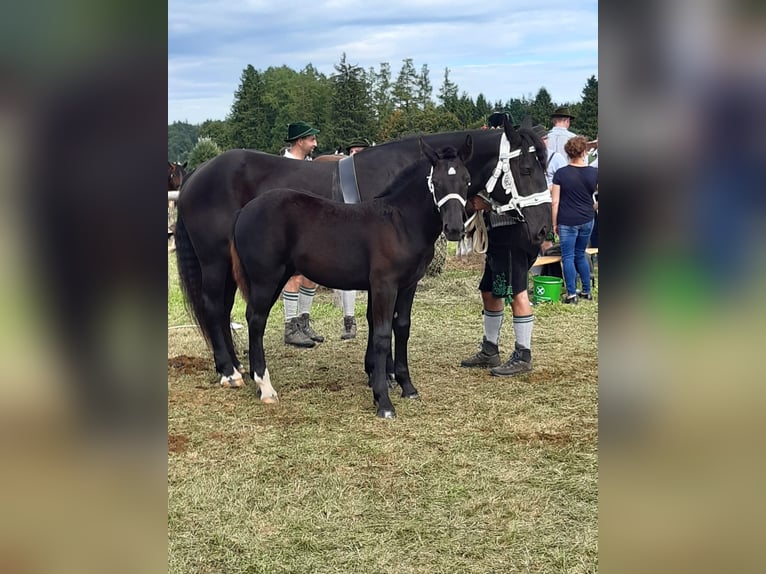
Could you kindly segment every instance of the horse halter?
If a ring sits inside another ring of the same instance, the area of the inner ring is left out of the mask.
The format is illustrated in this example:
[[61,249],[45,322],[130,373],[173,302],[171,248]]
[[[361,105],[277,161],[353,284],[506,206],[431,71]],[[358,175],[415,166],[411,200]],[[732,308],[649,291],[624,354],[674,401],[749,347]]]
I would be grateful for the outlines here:
[[[447,194],[438,201],[435,194],[435,189],[432,181],[433,177],[434,166],[432,165],[429,175],[426,177],[429,190],[431,194],[438,211],[447,201],[454,199],[459,201],[464,208],[467,200],[458,194],[454,193]],[[448,175],[457,175],[455,168],[451,166],[448,171]]]
[[[514,209],[521,219],[524,219],[522,209],[529,206],[534,206],[552,202],[551,192],[547,187],[542,191],[526,196],[520,196],[516,187],[513,176],[510,170],[510,159],[521,156],[522,148],[511,150],[509,141],[504,132],[501,137],[498,155],[498,163],[484,188],[486,196],[482,195],[496,213],[503,213]],[[489,197],[502,175],[501,183],[507,195],[512,195],[507,204],[500,204]],[[537,149],[532,145],[527,151],[534,153]]]

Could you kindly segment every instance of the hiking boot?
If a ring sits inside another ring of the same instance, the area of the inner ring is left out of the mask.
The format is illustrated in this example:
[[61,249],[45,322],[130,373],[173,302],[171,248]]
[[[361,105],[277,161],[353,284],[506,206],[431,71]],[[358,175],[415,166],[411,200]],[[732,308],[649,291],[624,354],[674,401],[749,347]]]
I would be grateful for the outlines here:
[[299,325],[303,333],[313,341],[320,342],[324,342],[324,337],[316,333],[311,326],[308,313],[302,313],[298,318]]
[[284,343],[288,345],[304,348],[309,348],[314,347],[316,343],[304,333],[300,326],[298,317],[293,317],[290,321],[285,323],[285,328]]
[[483,338],[479,352],[470,358],[461,361],[461,367],[482,367],[484,368],[495,367],[500,365],[500,358],[498,346],[490,342],[485,338]]
[[563,304],[577,304],[579,299],[577,294],[573,294],[575,295],[567,295],[563,302]]
[[520,346],[516,342],[514,352],[505,364],[490,369],[491,374],[495,376],[511,376],[520,373],[527,372],[532,370],[532,365],[531,350]]
[[357,333],[357,328],[356,324],[355,317],[351,316],[344,316],[344,324],[343,331],[341,335],[341,340],[346,340],[355,338]]

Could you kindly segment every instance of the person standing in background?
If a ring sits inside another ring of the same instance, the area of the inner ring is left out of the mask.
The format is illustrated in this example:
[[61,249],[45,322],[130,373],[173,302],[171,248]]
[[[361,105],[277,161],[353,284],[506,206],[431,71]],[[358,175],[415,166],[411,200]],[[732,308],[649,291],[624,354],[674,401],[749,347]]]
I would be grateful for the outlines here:
[[[285,314],[285,331],[284,340],[285,344],[303,348],[310,348],[315,346],[316,342],[324,342],[324,337],[316,333],[310,325],[310,310],[316,292],[317,284],[300,274],[296,274],[288,280],[283,290],[283,298]],[[304,122],[296,122],[288,125],[288,134],[286,140],[289,146],[283,157],[301,160],[310,160],[313,152],[317,146],[317,135],[320,131]]]

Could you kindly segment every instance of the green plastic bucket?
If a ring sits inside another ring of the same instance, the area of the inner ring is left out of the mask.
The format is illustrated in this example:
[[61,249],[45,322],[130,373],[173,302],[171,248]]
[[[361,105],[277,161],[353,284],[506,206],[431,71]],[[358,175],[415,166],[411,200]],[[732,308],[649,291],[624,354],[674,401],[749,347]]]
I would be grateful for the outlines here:
[[541,276],[533,276],[534,292],[534,303],[551,302],[556,302],[560,301],[563,281],[562,278],[550,276]]

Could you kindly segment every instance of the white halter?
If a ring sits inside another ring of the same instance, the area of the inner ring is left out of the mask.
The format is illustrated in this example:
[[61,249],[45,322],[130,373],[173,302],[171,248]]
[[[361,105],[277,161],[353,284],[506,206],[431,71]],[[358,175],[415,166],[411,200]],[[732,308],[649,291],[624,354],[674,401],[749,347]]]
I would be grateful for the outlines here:
[[[489,202],[496,213],[503,213],[514,209],[523,219],[522,208],[552,202],[550,190],[547,188],[540,192],[525,196],[520,196],[516,187],[510,168],[510,159],[521,155],[521,148],[511,151],[509,141],[504,132],[501,136],[498,157],[498,163],[484,188],[486,195],[481,195]],[[507,204],[500,204],[489,197],[502,174],[502,186],[505,190],[506,195],[512,195]],[[534,153],[537,149],[532,145],[527,151]]]
[[[438,210],[448,201],[453,199],[459,201],[464,208],[467,200],[456,193],[449,193],[439,200],[436,199],[434,186],[432,181],[434,168],[432,165],[430,172],[426,179],[428,187],[432,195],[435,204]],[[454,168],[450,168],[447,175],[456,175]]]

